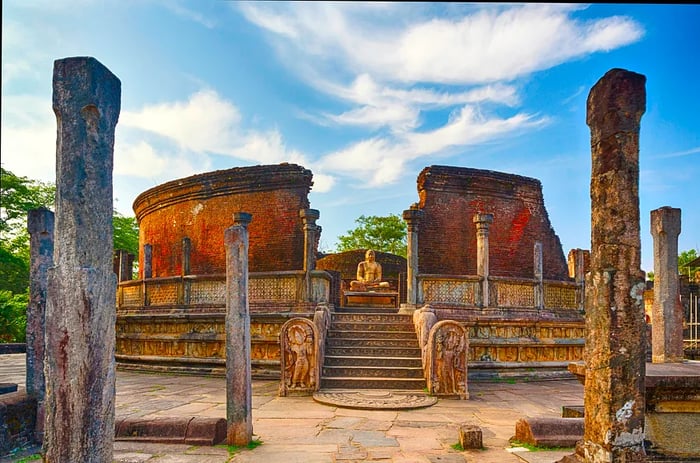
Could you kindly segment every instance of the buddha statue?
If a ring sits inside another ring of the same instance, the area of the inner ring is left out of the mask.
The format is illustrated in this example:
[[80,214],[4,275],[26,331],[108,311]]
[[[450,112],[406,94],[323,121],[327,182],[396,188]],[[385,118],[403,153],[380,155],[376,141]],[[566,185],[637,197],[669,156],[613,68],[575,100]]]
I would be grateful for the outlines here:
[[350,291],[369,291],[379,289],[389,289],[389,283],[381,281],[382,275],[382,270],[381,265],[375,259],[375,252],[372,250],[367,250],[365,254],[365,260],[359,263],[357,269],[356,280],[351,281],[350,286]]

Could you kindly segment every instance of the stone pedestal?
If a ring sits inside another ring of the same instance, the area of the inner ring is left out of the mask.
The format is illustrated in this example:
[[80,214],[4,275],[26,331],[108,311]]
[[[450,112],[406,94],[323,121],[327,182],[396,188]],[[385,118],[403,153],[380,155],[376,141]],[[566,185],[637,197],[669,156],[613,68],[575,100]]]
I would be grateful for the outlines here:
[[587,122],[591,131],[592,170],[591,185],[591,268],[586,286],[586,379],[584,391],[585,413],[584,438],[576,453],[587,462],[645,462],[644,431],[645,324],[643,305],[644,274],[641,270],[638,185],[639,181],[639,130],[641,117],[645,110],[645,76],[614,68],[598,81],[589,94],[587,106]]
[[226,249],[226,316],[225,320],[226,340],[226,376],[227,398],[227,445],[245,446],[252,440],[252,407],[250,318],[248,300],[248,258],[249,240],[247,227],[252,218],[251,214],[242,212],[234,214],[234,225],[225,230],[224,242]]
[[121,85],[119,79],[93,57],[59,59],[54,63],[53,92],[53,105],[58,124],[54,267],[49,270],[46,318],[46,406],[44,450],[44,461],[59,462],[112,462],[114,432],[115,368],[116,277],[113,271],[113,202],[112,181],[114,133],[119,114]]
[[679,362],[683,361],[684,354],[683,347],[683,311],[680,300],[678,268],[678,237],[681,231],[681,210],[677,208],[664,207],[651,211],[651,233],[653,237],[654,255],[654,301],[651,320],[652,324],[652,363]]

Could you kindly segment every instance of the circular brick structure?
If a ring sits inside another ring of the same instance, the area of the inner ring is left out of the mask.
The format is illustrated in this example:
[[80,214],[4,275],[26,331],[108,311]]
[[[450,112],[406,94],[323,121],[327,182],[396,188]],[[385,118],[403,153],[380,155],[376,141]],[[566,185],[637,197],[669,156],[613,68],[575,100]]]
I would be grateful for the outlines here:
[[299,165],[286,164],[244,167],[215,171],[176,180],[157,186],[142,193],[135,200],[133,206],[139,225],[139,246],[140,278],[143,278],[144,244],[152,245],[152,278],[183,275],[183,239],[190,239],[190,275],[225,274],[224,230],[233,225],[233,212],[248,212],[254,216],[249,226],[250,241],[249,254],[251,272],[298,270],[303,268],[304,235],[299,210],[309,208],[308,194],[313,183],[311,171]]

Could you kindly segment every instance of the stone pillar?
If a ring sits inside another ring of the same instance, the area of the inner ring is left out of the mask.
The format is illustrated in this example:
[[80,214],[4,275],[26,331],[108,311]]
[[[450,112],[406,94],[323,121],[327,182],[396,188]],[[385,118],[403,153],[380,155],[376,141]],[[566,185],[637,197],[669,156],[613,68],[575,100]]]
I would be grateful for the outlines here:
[[489,292],[489,284],[488,280],[489,274],[489,244],[488,239],[490,226],[493,222],[493,214],[480,214],[474,214],[473,221],[476,225],[477,237],[477,274],[481,279],[482,286],[481,295],[481,307],[488,307],[490,303]]
[[535,307],[539,310],[544,309],[544,297],[543,274],[543,248],[541,242],[538,241],[534,243],[533,250],[533,271],[536,284],[534,291]]
[[125,250],[117,250],[115,258],[116,258],[116,271],[118,282],[127,281],[131,280],[133,258],[130,258],[130,254]]
[[225,319],[226,341],[226,377],[227,399],[227,445],[245,446],[252,440],[252,397],[250,352],[251,354],[250,320],[248,301],[248,252],[249,246],[248,225],[252,218],[251,214],[243,212],[234,213],[234,225],[225,230],[224,242],[226,247],[226,315]]
[[407,225],[407,301],[404,308],[402,305],[401,313],[411,313],[416,309],[417,301],[417,277],[419,269],[418,250],[418,228],[424,216],[424,212],[416,207],[411,208],[403,211],[403,218]]
[[584,312],[585,290],[585,277],[589,267],[590,259],[590,252],[582,249],[573,249],[569,251],[568,258],[569,276],[575,279],[577,290],[576,300],[579,311]]
[[189,237],[184,237],[182,240],[182,276],[189,275],[191,271],[190,263],[191,251],[191,241]]
[[45,350],[45,319],[48,279],[48,269],[53,266],[54,243],[54,213],[46,208],[33,209],[28,212],[28,231],[30,235],[30,268],[29,303],[27,309],[26,350],[26,389],[29,396],[35,398],[37,402],[37,441],[43,441],[45,389],[44,362]]
[[312,292],[310,272],[315,269],[317,240],[316,235],[318,232],[318,228],[315,222],[319,218],[320,214],[318,210],[312,209],[302,209],[298,212],[303,222],[304,240],[304,261],[305,283],[304,287],[305,295],[304,300],[308,302],[311,301]]
[[119,79],[93,57],[75,57],[55,61],[53,80],[53,107],[57,118],[56,205],[54,267],[49,270],[49,279],[46,318],[46,408],[44,450],[44,462],[112,462],[115,421],[115,369],[116,277],[112,268],[113,245],[113,193],[112,184],[114,135],[120,109],[121,85]]
[[682,362],[684,357],[683,344],[683,310],[680,300],[678,265],[678,237],[681,231],[681,210],[677,208],[664,207],[651,211],[651,233],[653,237],[654,261],[654,301],[652,313],[652,363]]
[[145,244],[143,249],[144,253],[143,272],[143,278],[145,279],[152,278],[152,244]]
[[639,178],[639,131],[641,117],[645,110],[645,76],[620,69],[613,69],[598,81],[590,92],[587,104],[587,120],[591,133],[592,168],[591,185],[591,268],[586,286],[586,340],[585,347],[586,377],[584,393],[585,413],[585,433],[576,452],[588,462],[645,462],[644,439],[645,379],[645,325],[643,305],[644,275],[641,269],[640,246],[640,224],[638,190]]

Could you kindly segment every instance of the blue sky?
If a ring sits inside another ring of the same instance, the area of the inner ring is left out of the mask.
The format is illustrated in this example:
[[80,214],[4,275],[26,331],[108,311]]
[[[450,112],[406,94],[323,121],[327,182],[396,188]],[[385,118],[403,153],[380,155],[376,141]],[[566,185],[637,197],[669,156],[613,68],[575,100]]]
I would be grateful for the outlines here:
[[17,174],[54,182],[56,123],[50,104],[53,60],[73,56],[94,56],[122,81],[122,110],[116,134],[114,184],[115,206],[124,215],[134,215],[130,205],[138,194],[163,182],[203,172],[239,166],[295,162],[315,172],[310,206],[321,211],[321,249],[333,250],[337,236],[354,227],[357,216],[399,214],[417,200],[416,179],[423,167],[436,164],[495,170],[538,178],[542,182],[545,204],[564,250],[590,247],[590,132],[585,123],[585,102],[591,87],[611,68],[624,68],[647,76],[647,111],[641,122],[640,199],[643,270],[653,270],[652,241],[649,231],[649,211],[665,205],[683,209],[679,250],[700,248],[698,186],[700,175],[700,5],[597,4],[587,5],[394,3],[304,3],[149,0],[7,0],[2,2],[2,165]]

